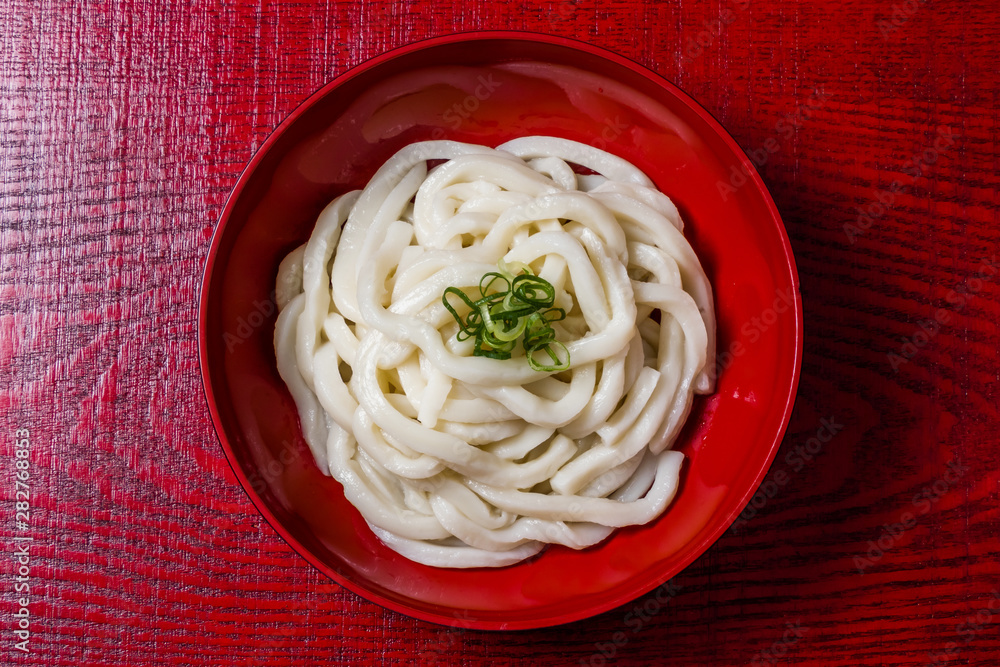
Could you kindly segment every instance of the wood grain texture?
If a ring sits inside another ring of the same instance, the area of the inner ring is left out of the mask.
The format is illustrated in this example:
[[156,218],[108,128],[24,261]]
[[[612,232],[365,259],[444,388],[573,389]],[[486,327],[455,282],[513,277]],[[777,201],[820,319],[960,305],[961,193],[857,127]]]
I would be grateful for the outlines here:
[[[17,559],[2,558],[2,663],[14,665],[481,665],[996,665],[1000,660],[1000,408],[1000,277],[999,24],[992,1],[869,3],[594,1],[208,2],[15,2],[0,7],[0,246],[0,452],[1,532],[12,555],[19,535],[30,535],[30,654],[15,650]],[[654,594],[596,618],[556,628],[503,634],[441,628],[384,610],[330,583],[278,539],[236,483],[211,428],[197,365],[196,305],[204,256],[223,203],[245,162],[289,111],[333,76],[390,48],[429,36],[487,28],[529,29],[584,39],[631,57],[679,84],[716,116],[755,160],[783,215],[801,274],[807,334],[799,395],[792,423],[760,497],[741,523],[673,581],[678,593],[663,605]],[[15,528],[16,429],[30,430],[30,530]]]

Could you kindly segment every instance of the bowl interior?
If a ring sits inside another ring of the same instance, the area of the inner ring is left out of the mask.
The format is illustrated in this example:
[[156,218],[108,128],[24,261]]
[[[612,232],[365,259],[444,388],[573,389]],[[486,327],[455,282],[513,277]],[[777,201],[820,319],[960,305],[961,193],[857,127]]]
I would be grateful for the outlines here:
[[[431,40],[396,50],[348,72],[310,98],[291,115],[256,154],[231,195],[213,239],[201,296],[200,350],[206,393],[219,437],[234,470],[255,504],[285,540],[320,570],[362,596],[406,614],[441,623],[491,629],[537,627],[579,619],[615,607],[659,585],[703,553],[729,526],[761,481],[780,442],[794,398],[801,352],[801,305],[790,246],[773,203],[745,155],[711,116],[675,87],[632,62],[576,41],[512,33],[483,33]],[[501,569],[443,570],[412,563],[380,544],[343,495],[338,482],[319,473],[301,436],[295,407],[275,369],[272,340],[276,311],[272,291],[278,264],[290,250],[307,239],[319,211],[336,195],[363,186],[378,167],[401,147],[418,140],[445,138],[494,146],[512,138],[534,134],[561,136],[604,148],[638,165],[677,205],[686,224],[685,232],[703,262],[715,291],[718,326],[718,388],[712,396],[697,397],[689,421],[676,446],[687,455],[680,492],[665,514],[650,525],[619,530],[606,542],[580,552],[554,546],[528,562]]]

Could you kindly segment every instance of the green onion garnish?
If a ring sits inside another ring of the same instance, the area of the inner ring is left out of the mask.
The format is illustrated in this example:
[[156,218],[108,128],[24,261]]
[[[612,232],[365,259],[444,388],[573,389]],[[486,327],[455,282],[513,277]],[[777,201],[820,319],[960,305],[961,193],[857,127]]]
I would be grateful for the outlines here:
[[[555,299],[555,288],[546,280],[533,274],[527,265],[520,263],[507,264],[501,259],[498,264],[499,272],[490,272],[484,275],[478,285],[480,297],[474,300],[462,290],[455,287],[446,288],[442,297],[443,304],[459,324],[458,341],[474,339],[473,355],[497,359],[509,359],[520,337],[530,367],[537,371],[561,371],[569,368],[569,353],[565,345],[555,340],[555,332],[550,323],[566,319],[565,309],[552,307]],[[464,320],[448,298],[449,294],[454,295],[470,309]],[[551,363],[540,362],[536,357],[536,353],[547,355]]]

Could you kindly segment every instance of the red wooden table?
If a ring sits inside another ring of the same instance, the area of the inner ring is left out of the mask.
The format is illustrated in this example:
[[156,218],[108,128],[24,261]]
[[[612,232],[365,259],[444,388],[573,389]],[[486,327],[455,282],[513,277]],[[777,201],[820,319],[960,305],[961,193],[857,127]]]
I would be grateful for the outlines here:
[[[998,430],[1000,284],[999,22],[992,2],[805,3],[737,0],[703,3],[620,1],[225,3],[15,1],[0,7],[0,230],[3,252],[0,273],[0,490],[5,556],[0,563],[2,665],[265,665],[364,664],[695,665],[1000,665],[1000,536]],[[481,28],[524,29],[581,38],[635,59],[683,87],[720,120],[756,162],[783,216],[801,273],[806,332],[801,382],[793,420],[765,483],[733,529],[670,584],[672,596],[649,596],[589,620],[543,630],[495,633],[440,627],[385,610],[327,581],[279,539],[235,481],[210,424],[197,363],[197,299],[204,257],[221,207],[245,162],[287,113],[330,78],[389,48],[430,36]]]

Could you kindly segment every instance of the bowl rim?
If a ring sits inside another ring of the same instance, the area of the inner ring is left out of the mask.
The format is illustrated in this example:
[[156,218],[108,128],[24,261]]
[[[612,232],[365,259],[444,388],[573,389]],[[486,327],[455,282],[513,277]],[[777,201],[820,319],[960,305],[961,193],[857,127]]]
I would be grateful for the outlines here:
[[[369,601],[407,616],[446,626],[483,630],[519,630],[549,627],[586,619],[607,612],[646,594],[682,572],[719,540],[749,503],[772,466],[787,429],[797,395],[803,351],[803,307],[798,270],[782,217],[755,165],[740,145],[715,117],[682,88],[643,64],[602,47],[573,38],[524,30],[474,30],[424,38],[391,49],[352,66],[323,85],[294,107],[254,152],[236,180],[215,226],[206,257],[200,286],[197,325],[199,366],[203,389],[215,433],[230,467],[250,501],[282,540],[299,556],[341,586]],[[304,113],[345,83],[383,64],[419,51],[469,41],[518,41],[558,46],[582,51],[625,68],[667,90],[685,104],[716,132],[742,164],[744,172],[762,197],[777,231],[791,281],[794,317],[794,362],[780,421],[762,466],[730,515],[693,544],[688,554],[671,574],[656,581],[643,580],[602,601],[581,606],[580,610],[548,616],[503,621],[447,615],[404,605],[383,596],[342,575],[314,555],[289,533],[260,497],[241,468],[227,436],[214,392],[207,331],[210,301],[215,285],[213,280],[221,244],[231,216],[252,175],[273,147]]]

